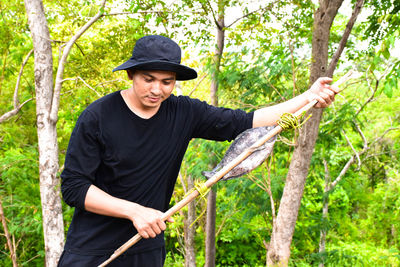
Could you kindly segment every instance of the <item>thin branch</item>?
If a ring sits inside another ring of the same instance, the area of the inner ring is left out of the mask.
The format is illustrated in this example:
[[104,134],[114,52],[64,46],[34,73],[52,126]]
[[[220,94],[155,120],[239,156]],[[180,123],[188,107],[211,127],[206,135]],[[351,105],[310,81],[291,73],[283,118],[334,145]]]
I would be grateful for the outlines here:
[[256,177],[252,175],[248,175],[248,178],[253,182],[261,189],[266,192],[268,192],[268,190],[267,185],[262,182],[264,181],[260,181],[262,180],[256,178]]
[[100,6],[99,12],[86,23],[68,42],[65,47],[58,65],[58,68],[56,76],[54,92],[52,102],[50,116],[50,120],[54,123],[56,123],[58,118],[58,113],[61,89],[63,81],[63,75],[67,58],[73,45],[88,28],[104,15],[104,11],[106,0],[103,0]]
[[77,42],[73,43],[77,46],[83,56],[85,56],[85,54],[83,50]]
[[271,169],[272,159],[273,155],[269,155],[271,156],[270,165],[267,165],[267,160],[266,163],[268,171],[267,186],[267,192],[269,196],[270,200],[271,209],[273,224],[274,226],[276,222],[276,216],[275,203],[274,201],[272,192],[271,188]]
[[342,130],[342,134],[343,134],[348,144],[352,150],[354,154],[353,157],[355,157],[357,160],[358,164],[358,168],[362,167],[361,166],[361,161],[358,153],[354,148],[351,142],[346,134],[344,130]]
[[0,123],[1,123],[9,119],[17,114],[24,105],[33,99],[32,97],[21,104],[19,104],[19,100],[18,95],[20,84],[24,68],[33,52],[33,49],[28,52],[28,53],[23,62],[20,69],[15,88],[13,96],[13,106],[14,108],[12,110],[5,113],[1,116],[0,117]]
[[366,151],[368,148],[368,142],[366,138],[358,124],[359,123],[354,122],[354,124],[356,128],[357,131],[361,137],[363,141],[363,151]]
[[[127,15],[144,14],[154,14],[167,13],[174,14],[169,10],[149,10],[145,11],[127,12],[118,12],[106,13],[102,16],[110,16]],[[197,11],[199,12],[193,11],[192,11],[183,12],[183,13],[192,14],[200,14],[203,12]]]
[[331,177],[328,164],[326,159],[327,158],[323,157],[323,162],[325,173],[325,178],[326,182],[325,184],[325,188],[324,192],[326,192],[330,191],[332,187],[331,186],[331,182],[330,184],[331,178]]
[[282,101],[286,101],[287,99],[281,94],[280,94],[279,90],[275,87],[274,86],[268,79],[267,81],[268,83],[274,90],[281,98]]
[[14,109],[16,109],[19,105],[18,93],[21,79],[23,72],[24,68],[28,61],[34,50],[32,48],[28,53],[23,62],[20,69],[16,84],[14,94]]
[[384,155],[395,153],[398,153],[400,150],[400,149],[394,149],[396,150],[391,150],[382,152],[380,153],[370,154],[366,155],[365,159],[367,159],[379,156]]
[[254,105],[247,103],[244,102],[239,100],[231,100],[231,103],[235,104],[235,106],[238,106],[242,108],[249,108],[255,110],[260,108],[265,106],[258,105]]
[[366,80],[369,88],[371,92],[371,96],[364,102],[358,110],[355,115],[355,117],[364,109],[367,104],[373,101],[376,93],[378,89],[381,79],[385,77],[391,70],[391,68],[394,66],[388,66],[379,78],[371,71],[372,75],[373,75],[375,80],[375,85],[373,89],[367,75],[367,71],[366,74]]
[[331,183],[331,188],[334,188],[337,184],[341,180],[348,170],[354,161],[356,157],[356,154],[361,155],[368,151],[372,145],[380,140],[389,132],[393,130],[399,130],[400,128],[400,127],[393,128],[393,127],[385,130],[380,137],[377,138],[368,145],[366,145],[367,143],[365,139],[365,141],[363,149],[359,152],[354,154],[347,162],[343,168],[340,173],[337,177],[334,182]]
[[368,87],[369,88],[372,93],[373,91],[372,86],[369,79],[368,78],[368,73],[371,72],[370,68],[371,66],[369,66],[365,72],[365,79],[367,83]]
[[28,260],[23,263],[22,265],[25,265],[35,259],[41,256],[39,255],[37,255]]
[[185,182],[182,174],[181,171],[180,171],[178,175],[179,178],[181,182],[183,190],[184,190],[184,194],[187,194],[188,191],[187,190]]
[[76,81],[79,80],[83,82],[85,86],[86,86],[91,90],[96,93],[99,97],[103,96],[92,87],[82,78],[79,76],[75,77],[77,78],[67,78],[62,80],[62,82],[72,80],[72,81]]
[[232,23],[225,27],[226,28],[230,28],[230,27],[238,22],[243,19],[255,13],[256,13],[261,10],[261,11],[265,11],[264,12],[263,14],[273,6],[271,2],[267,7],[263,8],[260,8],[254,11],[248,13],[238,18],[232,22]]
[[30,98],[21,104],[16,108],[15,108],[12,110],[5,113],[1,116],[0,117],[0,123],[1,123],[9,119],[17,114],[23,106],[34,99],[36,98]]
[[223,218],[222,222],[221,222],[219,227],[215,234],[215,236],[218,236],[223,229],[227,220],[233,216],[240,211],[241,211],[241,209],[237,210],[231,209],[231,213],[230,213]]
[[368,85],[370,88],[372,92],[371,96],[364,102],[358,110],[355,115],[356,118],[359,114],[365,107],[368,103],[372,102],[374,98],[378,88],[379,82],[379,80],[376,80],[376,83],[374,88],[371,88],[369,82]]
[[[210,2],[207,0],[207,4],[209,5],[212,15],[214,22],[217,26],[219,25],[218,22],[218,20],[217,20],[213,9]],[[207,8],[204,6],[203,2],[200,2],[201,5],[205,13],[207,14],[208,12]]]
[[293,89],[293,93],[292,97],[294,98],[296,94],[296,79],[295,66],[294,57],[293,46],[291,42],[291,40],[289,40],[289,46],[291,58],[292,72]]
[[13,244],[11,240],[11,236],[8,230],[6,219],[4,213],[1,198],[0,200],[0,217],[4,231],[4,234],[6,238],[8,249],[9,247],[10,253],[10,257],[12,261],[13,267],[17,267],[18,266],[17,262],[17,258],[15,252],[15,250]]
[[348,161],[343,168],[340,173],[334,181],[332,182],[330,187],[333,188],[337,185],[346,173],[350,167],[353,162],[354,162],[355,156],[353,155]]
[[339,45],[332,58],[328,68],[327,71],[328,74],[332,75],[335,69],[339,59],[345,47],[350,34],[356,20],[360,12],[364,2],[364,0],[357,0],[351,16],[346,26],[345,30],[339,43]]
[[194,92],[199,86],[202,81],[209,75],[207,74],[206,74],[202,76],[200,80],[199,80],[195,86],[190,92],[188,95],[189,96],[191,96]]
[[370,145],[372,145],[378,142],[382,139],[383,139],[384,136],[391,131],[396,130],[400,130],[400,127],[393,127],[386,129],[382,135],[374,140]]
[[102,85],[115,82],[126,82],[126,80],[120,79],[115,79],[113,80],[112,80],[101,82],[95,85],[95,88],[99,86],[102,86],[104,89],[104,86]]

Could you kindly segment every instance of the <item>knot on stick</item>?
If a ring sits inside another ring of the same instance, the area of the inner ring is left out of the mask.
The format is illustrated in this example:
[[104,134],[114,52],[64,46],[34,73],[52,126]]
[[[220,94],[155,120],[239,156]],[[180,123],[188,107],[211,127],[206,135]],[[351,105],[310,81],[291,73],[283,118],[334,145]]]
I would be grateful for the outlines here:
[[284,130],[298,129],[312,116],[311,114],[305,119],[300,123],[299,121],[304,117],[305,113],[305,111],[298,116],[296,117],[294,114],[290,113],[286,113],[282,114],[280,118],[277,122],[278,125]]
[[202,198],[205,199],[206,196],[210,190],[211,189],[206,186],[206,183],[199,182],[195,182],[194,189],[197,190]]
[[[198,191],[199,193],[199,194],[204,201],[207,202],[207,201],[206,197],[209,192],[211,188],[208,188],[205,183],[197,181],[196,181],[193,188],[186,194],[186,196],[191,194],[194,191]],[[191,227],[203,216],[206,211],[206,209],[204,209],[198,217],[191,223],[190,227]]]

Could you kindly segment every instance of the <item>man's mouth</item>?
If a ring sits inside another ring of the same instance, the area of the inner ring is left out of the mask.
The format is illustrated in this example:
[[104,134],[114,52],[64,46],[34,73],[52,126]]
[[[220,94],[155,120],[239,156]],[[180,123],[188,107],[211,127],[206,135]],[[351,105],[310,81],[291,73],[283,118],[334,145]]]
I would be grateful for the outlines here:
[[150,96],[148,96],[149,101],[152,102],[158,102],[160,99],[160,97]]

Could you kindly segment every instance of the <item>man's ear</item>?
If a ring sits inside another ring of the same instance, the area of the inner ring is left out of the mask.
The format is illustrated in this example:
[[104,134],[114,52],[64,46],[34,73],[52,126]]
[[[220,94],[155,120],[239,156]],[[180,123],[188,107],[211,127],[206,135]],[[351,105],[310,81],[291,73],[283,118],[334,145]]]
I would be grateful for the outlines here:
[[133,78],[134,71],[133,71],[129,69],[125,70],[127,71],[127,73],[129,80],[132,80]]

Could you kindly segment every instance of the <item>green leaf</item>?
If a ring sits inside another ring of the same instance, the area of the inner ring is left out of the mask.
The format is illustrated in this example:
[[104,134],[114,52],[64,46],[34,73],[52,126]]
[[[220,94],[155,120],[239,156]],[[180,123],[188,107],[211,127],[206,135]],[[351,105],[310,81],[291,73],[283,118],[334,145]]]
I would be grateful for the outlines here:
[[387,82],[384,87],[383,91],[387,97],[392,98],[393,94],[392,86],[391,86],[389,82]]

